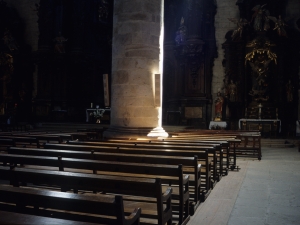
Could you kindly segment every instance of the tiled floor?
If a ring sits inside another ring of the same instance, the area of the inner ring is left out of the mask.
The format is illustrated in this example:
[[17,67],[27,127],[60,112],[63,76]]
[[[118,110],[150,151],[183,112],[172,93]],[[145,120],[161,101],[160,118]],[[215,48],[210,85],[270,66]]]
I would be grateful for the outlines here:
[[230,171],[228,176],[222,178],[206,201],[199,207],[196,213],[191,219],[188,225],[220,225],[224,224],[233,225],[287,225],[300,225],[300,154],[297,147],[289,148],[280,148],[262,147],[262,160],[252,159],[249,158],[245,159],[239,158],[237,162],[241,169],[239,172]]

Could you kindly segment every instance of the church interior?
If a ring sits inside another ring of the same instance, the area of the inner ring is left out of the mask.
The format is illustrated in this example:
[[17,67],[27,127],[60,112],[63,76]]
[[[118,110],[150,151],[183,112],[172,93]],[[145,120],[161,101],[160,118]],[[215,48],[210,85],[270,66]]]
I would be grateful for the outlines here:
[[[161,125],[174,125],[194,127],[201,129],[235,129],[259,130],[265,134],[274,133],[285,135],[291,133],[296,134],[296,122],[299,118],[299,50],[299,2],[294,0],[276,1],[224,1],[219,3],[215,1],[164,1],[164,30],[162,70],[161,87]],[[2,93],[0,97],[2,124],[24,122],[34,126],[42,122],[95,123],[94,117],[86,118],[87,110],[98,107],[106,110],[102,123],[108,125],[115,115],[110,115],[110,109],[114,104],[114,71],[120,70],[112,63],[113,35],[113,1],[43,1],[39,3],[35,1],[25,1],[21,4],[17,1],[1,1],[1,75]],[[128,126],[133,127],[142,127],[148,116],[144,113],[142,121]],[[118,74],[125,80],[119,82],[134,82],[122,74]],[[139,36],[146,43],[147,38],[142,30]],[[121,114],[135,118],[127,109]],[[127,108],[129,104],[125,104],[120,108]],[[117,126],[124,126],[123,122]]]
[[[234,209],[219,220],[216,211],[210,222],[199,219],[213,205],[214,195],[220,195],[227,188],[235,193],[234,202],[242,191],[243,183],[234,183],[238,179],[246,181],[247,173],[260,163],[279,157],[271,149],[276,146],[283,149],[300,147],[300,30],[300,0],[21,0],[0,0],[0,184],[0,217],[4,218],[4,224],[138,224],[190,224],[238,224]],[[231,180],[233,186],[217,184],[226,179]],[[265,213],[265,224],[275,224]],[[269,168],[281,161],[273,161]],[[288,156],[298,161],[299,156]],[[290,161],[292,167],[299,168]]]

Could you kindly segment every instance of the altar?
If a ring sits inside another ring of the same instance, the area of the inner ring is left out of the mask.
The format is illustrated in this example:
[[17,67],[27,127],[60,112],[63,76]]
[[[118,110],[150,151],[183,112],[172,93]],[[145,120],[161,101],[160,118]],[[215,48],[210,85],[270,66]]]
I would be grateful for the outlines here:
[[222,130],[226,129],[228,125],[226,121],[210,121],[209,128],[211,130]]
[[239,129],[244,130],[258,130],[260,131],[262,135],[269,135],[267,136],[276,135],[281,132],[281,120],[277,119],[249,119],[243,118],[239,120]]

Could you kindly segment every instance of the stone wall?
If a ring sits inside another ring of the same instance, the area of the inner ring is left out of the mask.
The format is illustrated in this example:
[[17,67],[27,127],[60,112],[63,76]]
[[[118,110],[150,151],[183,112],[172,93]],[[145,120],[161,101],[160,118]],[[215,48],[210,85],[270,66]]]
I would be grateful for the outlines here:
[[[228,31],[233,29],[237,26],[234,23],[229,21],[228,18],[239,18],[239,10],[236,4],[236,0],[216,0],[217,6],[217,13],[215,19],[215,28],[216,40],[218,55],[214,62],[213,72],[212,85],[212,89],[211,87],[213,99],[215,99],[218,91],[223,88],[223,81],[225,74],[224,69],[222,65],[222,62],[224,58],[224,52],[222,48],[222,44],[226,41],[225,36]],[[214,117],[214,107],[213,105],[212,116],[212,120]]]
[[6,1],[8,7],[11,7],[15,9],[23,22],[25,33],[25,43],[31,46],[32,47],[32,51],[34,51],[38,50],[38,35],[39,37],[38,25],[37,20],[38,22],[38,17],[35,5],[39,3],[39,0],[5,0],[5,3]]

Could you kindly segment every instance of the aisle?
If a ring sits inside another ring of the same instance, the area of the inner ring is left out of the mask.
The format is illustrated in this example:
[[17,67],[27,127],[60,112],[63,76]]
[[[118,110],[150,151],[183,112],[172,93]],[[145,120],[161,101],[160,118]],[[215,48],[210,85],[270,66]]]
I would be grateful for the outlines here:
[[249,163],[249,159],[243,160],[238,159],[238,164],[241,168],[239,172],[235,171],[230,171],[228,175],[222,178],[217,184],[205,202],[200,205],[195,214],[191,219],[188,225],[226,225],[233,207],[237,198],[239,191],[244,179],[247,169]]
[[188,225],[242,225],[254,225],[276,225],[289,224],[294,225],[299,224],[300,218],[300,194],[299,190],[300,184],[300,154],[297,147],[289,148],[278,148],[262,147],[262,152],[263,156],[261,161],[254,159],[247,158],[247,159],[238,158],[237,164],[242,168],[239,172],[230,172],[228,176],[222,178],[206,201],[200,206]]
[[247,172],[231,214],[228,224],[231,225],[246,225],[250,224],[263,225],[279,225],[286,224],[294,225],[299,224],[300,218],[300,194],[299,190],[300,184],[300,154],[297,147],[289,148],[273,148],[265,147],[262,149],[263,159],[261,162],[257,161],[253,161],[249,162]]

